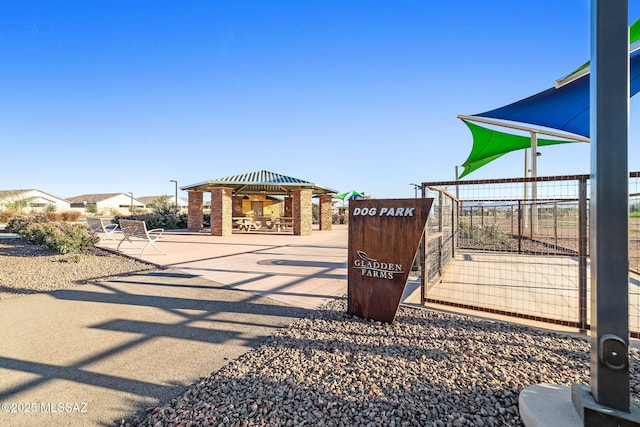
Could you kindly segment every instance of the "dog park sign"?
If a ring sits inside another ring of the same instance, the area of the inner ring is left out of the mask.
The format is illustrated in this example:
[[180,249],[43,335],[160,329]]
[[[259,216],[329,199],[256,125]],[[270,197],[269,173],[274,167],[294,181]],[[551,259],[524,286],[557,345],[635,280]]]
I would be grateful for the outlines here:
[[348,313],[361,317],[391,323],[394,319],[402,297],[427,222],[433,199],[376,199],[354,200],[349,202],[348,296]]

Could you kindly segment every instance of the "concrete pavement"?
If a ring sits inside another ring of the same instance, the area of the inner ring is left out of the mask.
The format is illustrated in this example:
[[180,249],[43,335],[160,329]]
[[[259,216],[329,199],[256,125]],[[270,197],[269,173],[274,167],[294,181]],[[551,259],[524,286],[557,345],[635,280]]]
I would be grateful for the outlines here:
[[[0,426],[111,426],[139,411],[174,397],[190,384],[218,369],[245,352],[260,345],[266,337],[330,299],[346,293],[347,227],[343,227],[330,232],[314,231],[312,236],[252,234],[215,237],[201,233],[166,233],[166,239],[158,244],[165,256],[148,247],[143,259],[163,267],[156,272],[118,277],[68,289],[0,301]],[[141,248],[122,245],[123,252],[135,257]],[[107,240],[104,246],[115,245]]]
[[[311,236],[298,236],[273,232],[255,233],[241,232],[222,237],[212,236],[206,232],[197,233],[181,232],[164,232],[164,240],[158,241],[157,245],[164,254],[149,246],[145,251],[144,256],[140,257],[142,246],[141,241],[134,246],[127,241],[120,246],[120,253],[157,264],[163,268],[170,268],[193,274],[224,285],[230,288],[248,291],[259,295],[263,295],[297,307],[315,308],[333,298],[347,293],[347,266],[348,226],[338,224],[331,232],[314,230]],[[119,242],[106,240],[100,245],[106,248],[115,249]]]

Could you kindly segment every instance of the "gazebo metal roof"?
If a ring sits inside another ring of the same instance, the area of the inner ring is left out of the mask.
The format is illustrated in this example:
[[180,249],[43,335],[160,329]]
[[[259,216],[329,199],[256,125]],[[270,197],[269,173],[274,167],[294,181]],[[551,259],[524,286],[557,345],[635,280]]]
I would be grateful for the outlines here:
[[280,195],[289,195],[293,190],[306,189],[311,189],[313,194],[334,194],[338,191],[315,184],[311,182],[264,170],[251,172],[219,178],[206,181],[181,187],[181,190],[188,191],[209,191],[213,187],[223,187],[232,188],[235,194],[242,195],[257,194]]

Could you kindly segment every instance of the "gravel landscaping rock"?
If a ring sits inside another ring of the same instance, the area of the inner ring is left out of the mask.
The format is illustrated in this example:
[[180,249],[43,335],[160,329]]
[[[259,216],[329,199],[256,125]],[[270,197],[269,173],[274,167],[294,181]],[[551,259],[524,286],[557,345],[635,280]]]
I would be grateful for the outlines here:
[[142,271],[157,270],[156,266],[119,255],[97,248],[89,253],[77,255],[70,254],[62,255],[53,252],[41,246],[29,244],[19,239],[0,239],[0,299],[12,298],[23,295],[71,287],[100,280],[119,275],[137,273]]
[[[589,343],[586,338],[558,334],[503,322],[461,316],[402,306],[393,325],[369,321],[346,314],[346,300],[340,299],[326,305],[310,318],[294,322],[290,327],[277,333],[258,349],[248,352],[222,369],[195,383],[166,405],[148,409],[148,418],[132,420],[122,425],[153,426],[514,426],[522,425],[518,409],[518,397],[521,390],[531,384],[546,383],[570,385],[574,383],[589,384]],[[631,387],[634,401],[638,402],[640,384],[638,380],[639,356],[637,349],[631,349]]]

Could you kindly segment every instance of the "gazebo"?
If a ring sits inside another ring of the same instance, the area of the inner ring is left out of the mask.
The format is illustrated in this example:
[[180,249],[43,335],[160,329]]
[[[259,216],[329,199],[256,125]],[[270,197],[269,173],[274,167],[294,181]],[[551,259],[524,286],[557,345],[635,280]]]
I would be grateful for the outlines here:
[[181,187],[182,191],[188,191],[188,231],[198,232],[203,230],[203,197],[205,192],[211,192],[211,235],[218,236],[232,235],[233,218],[244,215],[243,204],[247,199],[256,201],[263,200],[267,197],[279,196],[284,198],[284,216],[293,218],[293,234],[303,236],[311,234],[312,222],[312,196],[316,195],[319,200],[319,228],[322,232],[331,230],[332,209],[332,197],[337,191],[307,181],[264,170],[251,172],[220,178]]

